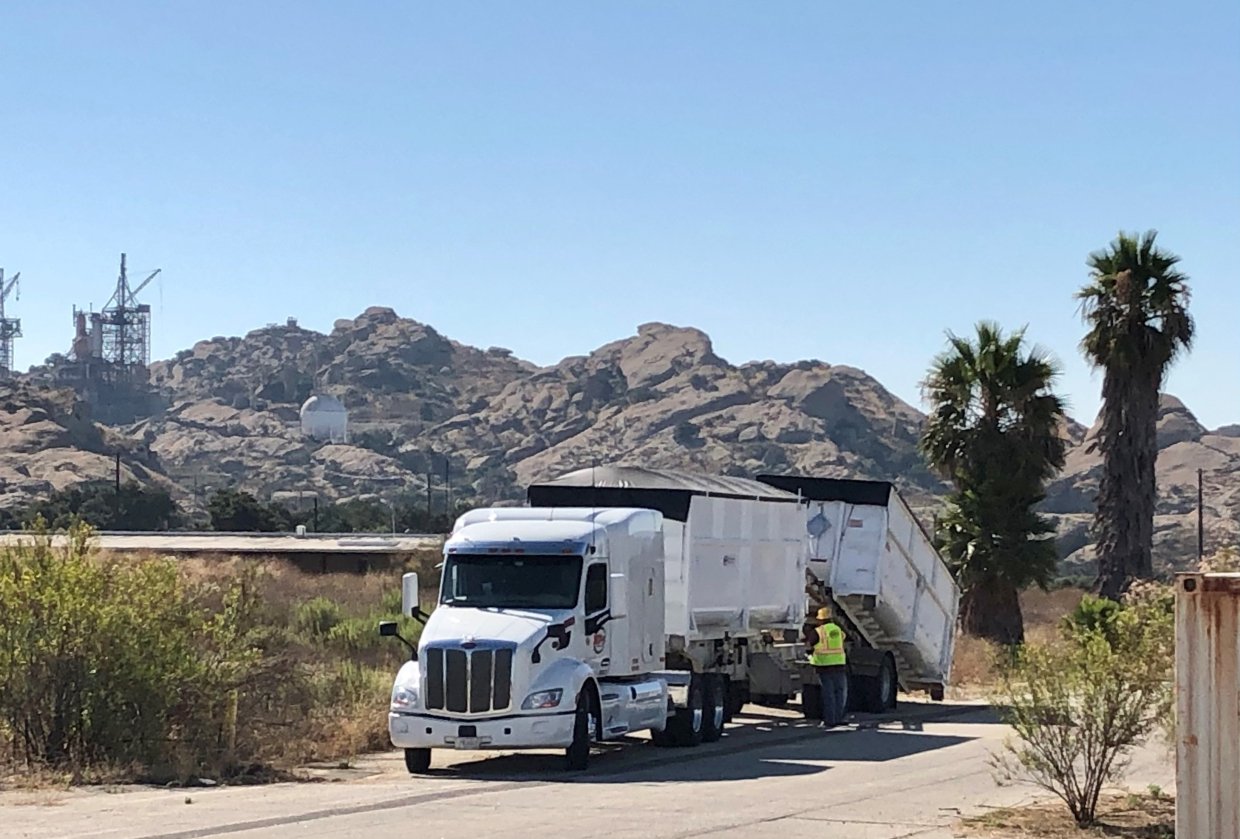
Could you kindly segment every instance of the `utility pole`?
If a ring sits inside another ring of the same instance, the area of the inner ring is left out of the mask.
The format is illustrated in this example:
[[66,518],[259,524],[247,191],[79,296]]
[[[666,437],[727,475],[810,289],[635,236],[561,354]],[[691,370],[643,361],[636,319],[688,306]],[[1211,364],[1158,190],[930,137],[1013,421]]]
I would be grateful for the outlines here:
[[450,520],[452,517],[452,489],[450,477],[450,459],[445,455],[444,471],[445,489],[446,496],[445,499],[445,511],[446,517]]
[[1198,537],[1198,563],[1200,564],[1204,558],[1204,510],[1203,473],[1203,469],[1199,468],[1197,471],[1198,483],[1198,497],[1197,501],[1198,505],[1197,513]]

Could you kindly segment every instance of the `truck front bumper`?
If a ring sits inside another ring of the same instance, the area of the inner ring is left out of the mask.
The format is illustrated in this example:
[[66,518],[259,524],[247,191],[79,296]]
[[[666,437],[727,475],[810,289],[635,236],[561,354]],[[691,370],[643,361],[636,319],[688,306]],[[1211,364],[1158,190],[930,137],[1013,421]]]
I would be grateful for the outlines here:
[[389,713],[389,733],[392,744],[399,748],[443,748],[461,750],[563,748],[572,743],[575,712],[570,710],[556,713],[512,716],[475,720],[455,719],[412,713]]

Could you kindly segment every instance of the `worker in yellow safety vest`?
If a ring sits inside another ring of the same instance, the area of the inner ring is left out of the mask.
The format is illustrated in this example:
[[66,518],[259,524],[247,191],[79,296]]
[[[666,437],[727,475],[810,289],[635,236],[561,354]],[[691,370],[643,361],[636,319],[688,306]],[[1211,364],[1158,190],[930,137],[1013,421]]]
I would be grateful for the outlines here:
[[848,681],[846,653],[844,643],[844,632],[831,618],[830,608],[823,607],[817,613],[818,626],[806,628],[804,640],[809,650],[809,663],[814,667],[819,679],[821,690],[822,716],[822,727],[829,729],[837,727],[843,723],[846,709]]

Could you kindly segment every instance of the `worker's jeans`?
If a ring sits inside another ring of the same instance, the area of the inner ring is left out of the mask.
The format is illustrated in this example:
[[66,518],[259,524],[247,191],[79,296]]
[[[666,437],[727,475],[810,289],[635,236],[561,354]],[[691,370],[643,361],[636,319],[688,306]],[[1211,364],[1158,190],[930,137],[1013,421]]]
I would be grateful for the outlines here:
[[831,727],[837,726],[843,723],[847,702],[847,693],[848,685],[847,670],[845,666],[818,668],[818,673],[821,689],[822,721],[826,726]]

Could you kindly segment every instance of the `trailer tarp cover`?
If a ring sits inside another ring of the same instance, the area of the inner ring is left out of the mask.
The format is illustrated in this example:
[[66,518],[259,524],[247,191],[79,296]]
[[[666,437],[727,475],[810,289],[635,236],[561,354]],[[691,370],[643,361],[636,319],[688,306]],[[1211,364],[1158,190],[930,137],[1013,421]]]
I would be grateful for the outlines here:
[[759,475],[757,480],[762,483],[792,493],[798,493],[804,498],[814,501],[841,501],[852,504],[887,507],[893,486],[890,482],[847,479],[823,478],[789,475]]
[[527,499],[532,507],[634,507],[657,510],[667,518],[678,521],[687,521],[692,496],[706,496],[752,499],[782,502],[797,502],[797,495],[759,481],[729,476],[715,476],[672,470],[663,470],[632,466],[609,465],[577,470],[550,481],[531,485],[527,491]]

